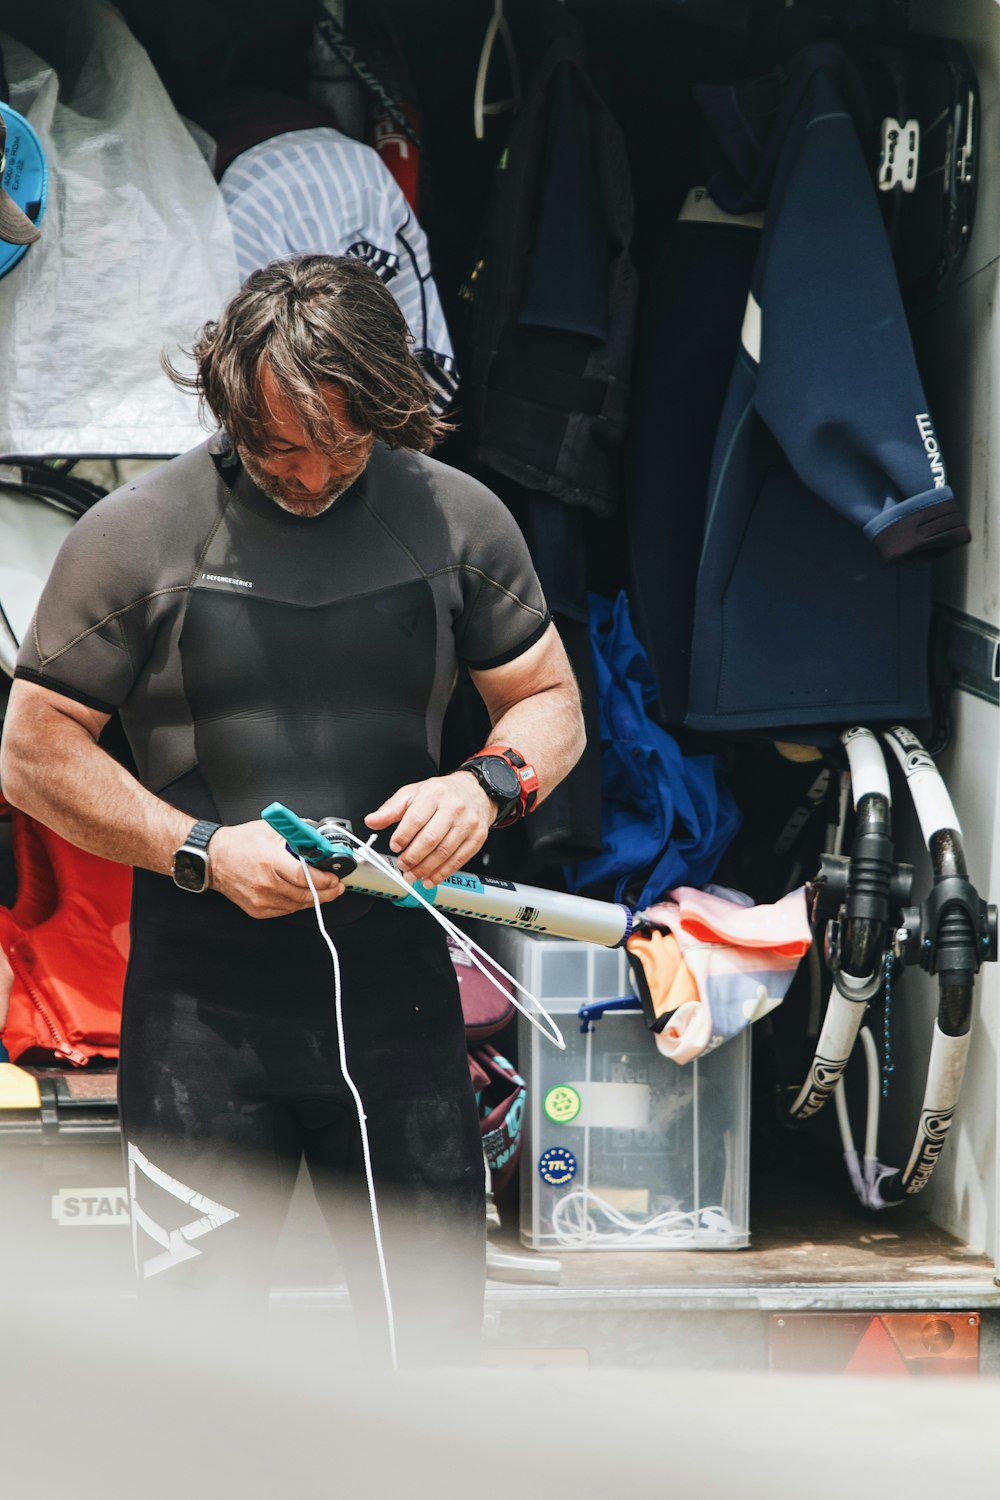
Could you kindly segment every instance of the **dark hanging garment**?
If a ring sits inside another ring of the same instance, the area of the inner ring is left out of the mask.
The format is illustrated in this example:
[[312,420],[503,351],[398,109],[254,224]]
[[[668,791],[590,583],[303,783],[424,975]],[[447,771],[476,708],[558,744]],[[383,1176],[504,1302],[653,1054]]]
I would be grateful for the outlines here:
[[[687,725],[702,730],[773,730],[875,720],[924,718],[929,711],[927,656],[930,603],[929,555],[968,542],[970,536],[948,481],[920,379],[875,190],[838,82],[844,56],[832,45],[805,49],[791,69],[788,88],[795,105],[775,153],[769,140],[762,156],[775,159],[762,236],[726,401],[715,442],[695,603]],[[737,90],[717,90],[704,99],[710,113],[730,126],[742,117]]]
[[496,173],[476,266],[464,293],[471,306],[469,369],[465,389],[466,422],[478,462],[524,486],[603,515],[612,514],[620,495],[620,446],[625,435],[637,284],[629,255],[633,204],[623,135],[589,77],[583,53],[575,42],[564,37],[549,50],[516,117]]
[[980,151],[981,110],[976,72],[961,45],[943,38],[909,35],[889,43],[851,46],[849,55],[859,83],[851,103],[869,166],[878,185],[878,197],[905,301],[912,305],[927,299],[954,281],[962,267],[971,238],[975,211]]
[[713,448],[735,355],[760,236],[761,214],[729,215],[717,206],[703,187],[691,190],[641,293],[633,415],[626,447],[625,490],[632,614],[656,681],[659,717],[666,723],[682,724],[687,710],[695,594],[705,521],[705,501]]

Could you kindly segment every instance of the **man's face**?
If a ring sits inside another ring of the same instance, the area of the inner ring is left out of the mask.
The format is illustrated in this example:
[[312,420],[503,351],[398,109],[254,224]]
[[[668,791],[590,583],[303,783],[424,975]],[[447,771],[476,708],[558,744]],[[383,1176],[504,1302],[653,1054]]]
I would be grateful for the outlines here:
[[349,424],[344,393],[334,385],[324,387],[324,397],[336,427],[344,436],[335,454],[322,451],[297,420],[288,401],[281,394],[267,365],[262,368],[260,387],[265,416],[263,423],[267,451],[263,457],[240,450],[240,457],[251,480],[268,497],[285,510],[300,517],[315,517],[325,512],[364,471],[374,445],[373,436],[360,434]]

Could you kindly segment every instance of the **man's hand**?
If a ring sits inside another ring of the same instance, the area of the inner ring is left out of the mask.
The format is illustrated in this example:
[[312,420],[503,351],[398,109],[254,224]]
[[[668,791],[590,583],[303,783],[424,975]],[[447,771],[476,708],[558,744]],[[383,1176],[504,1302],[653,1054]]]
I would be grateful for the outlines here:
[[470,773],[457,771],[448,775],[436,777],[403,786],[364,819],[368,828],[380,830],[394,823],[398,825],[390,840],[390,849],[398,855],[401,872],[409,878],[434,886],[462,868],[483,846],[497,813],[497,806]]
[[[281,836],[265,821],[258,821],[222,827],[212,837],[208,851],[211,888],[221,893],[254,918],[268,918],[289,914],[312,906],[312,896],[299,860],[289,853]],[[336,900],[345,890],[343,882],[334,874],[311,867],[310,871],[320,902]]]

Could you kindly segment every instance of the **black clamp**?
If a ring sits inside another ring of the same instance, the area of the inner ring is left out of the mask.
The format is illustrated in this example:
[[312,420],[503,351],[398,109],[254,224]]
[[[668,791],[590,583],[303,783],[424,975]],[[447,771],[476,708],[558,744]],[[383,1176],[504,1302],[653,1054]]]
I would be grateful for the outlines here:
[[912,864],[891,862],[891,841],[876,833],[868,833],[856,842],[851,857],[824,853],[820,856],[820,869],[809,891],[812,926],[823,929],[825,960],[836,985],[849,1000],[869,1001],[883,982],[882,950],[893,923],[910,898],[914,874]]
[[822,853],[820,857],[820,868],[815,878],[807,888],[807,894],[811,921],[814,927],[823,927],[838,917],[846,897],[848,873],[850,861],[846,856]]
[[879,891],[873,895],[863,884],[850,881],[852,857],[823,853],[820,857],[820,870],[808,889],[812,925],[824,924],[842,917],[849,919],[865,918],[885,922],[910,900],[915,867],[907,863],[893,863],[890,868],[886,899]]
[[932,976],[940,971],[977,973],[982,962],[996,962],[998,955],[998,910],[996,905],[985,902],[968,878],[947,875],[936,883],[926,901],[918,907],[907,907],[902,911],[895,946],[896,955],[905,965],[917,964]]

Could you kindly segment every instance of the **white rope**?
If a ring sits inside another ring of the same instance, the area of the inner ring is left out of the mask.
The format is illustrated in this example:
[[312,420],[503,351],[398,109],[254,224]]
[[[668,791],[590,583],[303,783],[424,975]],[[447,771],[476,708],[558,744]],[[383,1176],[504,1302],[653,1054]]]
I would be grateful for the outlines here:
[[885,1178],[897,1175],[896,1169],[884,1165],[878,1160],[877,1153],[880,1107],[880,1090],[881,1072],[876,1047],[870,1030],[863,1026],[859,1033],[866,1062],[867,1088],[866,1125],[863,1157],[857,1152],[849,1115],[844,1078],[838,1080],[835,1093],[835,1103],[845,1162],[852,1185],[861,1203],[870,1209],[884,1209],[895,1205],[884,1200],[881,1193],[881,1184]]
[[340,1063],[342,1075],[354,1100],[360,1128],[366,1180],[387,1319],[390,1350],[393,1371],[399,1371],[394,1318],[378,1212],[364,1105],[359,1092],[348,1070],[343,1019],[341,976],[339,954],[323,922],[320,902],[307,861],[299,857],[311,892],[318,929],[330,952],[334,973],[335,1003]]
[[[408,895],[416,898],[490,982],[533,1025],[562,1051],[566,1044],[559,1027],[536,997],[459,928],[432,905],[418,889],[408,883],[393,864],[372,847],[375,835],[365,842],[347,828],[338,829],[338,837],[345,837],[363,851],[363,857],[382,871]],[[322,908],[307,859],[299,857],[310,891],[319,932],[330,953],[334,974],[335,1005],[341,1073],[354,1100],[361,1136],[366,1181],[387,1320],[391,1359],[394,1372],[399,1369],[394,1317],[378,1211],[364,1103],[348,1069],[343,1019],[340,956],[322,920]],[[480,955],[534,1004],[550,1027],[549,1032],[496,978],[476,954]]]

